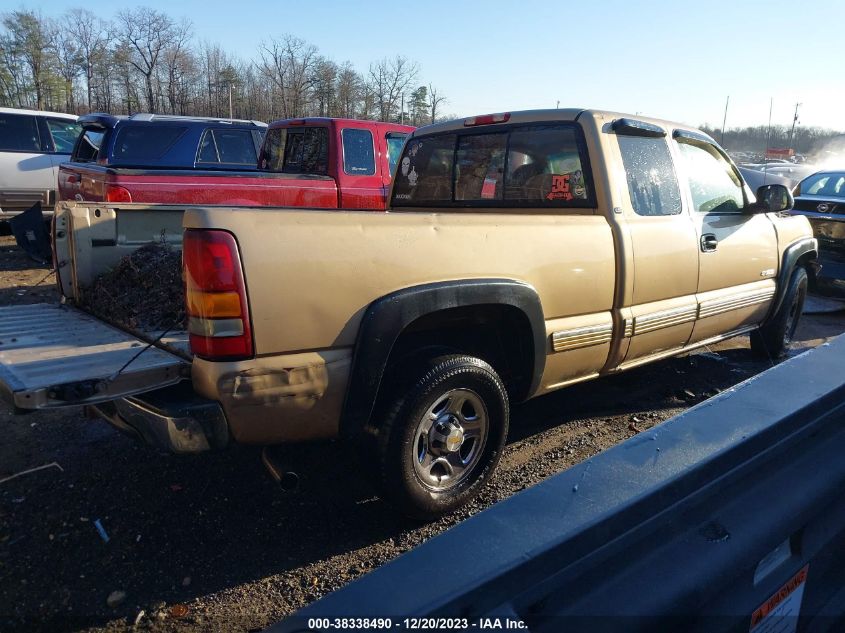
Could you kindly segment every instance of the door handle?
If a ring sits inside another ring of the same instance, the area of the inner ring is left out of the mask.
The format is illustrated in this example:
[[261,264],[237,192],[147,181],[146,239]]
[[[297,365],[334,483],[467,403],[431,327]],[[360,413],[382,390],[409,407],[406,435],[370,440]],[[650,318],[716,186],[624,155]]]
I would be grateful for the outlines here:
[[712,252],[717,249],[718,241],[714,234],[703,234],[700,239],[700,247],[702,252]]

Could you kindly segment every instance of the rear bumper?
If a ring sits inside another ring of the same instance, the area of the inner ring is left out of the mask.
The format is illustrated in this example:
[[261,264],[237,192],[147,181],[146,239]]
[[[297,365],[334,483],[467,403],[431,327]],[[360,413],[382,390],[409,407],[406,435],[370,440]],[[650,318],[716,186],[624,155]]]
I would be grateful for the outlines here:
[[201,397],[194,392],[188,380],[178,384],[137,395],[88,406],[87,410],[91,414],[104,419],[116,428],[161,450],[174,453],[196,453],[225,447],[229,441],[229,430],[225,414],[217,402]]

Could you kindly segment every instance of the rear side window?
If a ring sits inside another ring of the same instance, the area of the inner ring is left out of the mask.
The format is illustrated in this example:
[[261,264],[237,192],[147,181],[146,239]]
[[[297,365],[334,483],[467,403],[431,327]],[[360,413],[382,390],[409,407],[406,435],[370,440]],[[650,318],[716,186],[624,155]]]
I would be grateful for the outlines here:
[[72,151],[77,138],[81,130],[81,126],[74,121],[59,119],[46,118],[46,122],[53,141],[54,151],[57,153],[70,154]]
[[429,137],[412,138],[407,144],[398,168],[394,190],[394,206],[416,206],[425,205],[467,207],[558,207],[591,208],[595,207],[586,159],[586,152],[575,125],[555,123],[503,127]]
[[275,128],[267,131],[258,164],[259,169],[276,172],[326,175],[328,168],[328,130],[324,127],[308,127],[306,128]]
[[348,128],[342,130],[343,154],[343,164],[344,172],[349,175],[375,175],[375,157],[372,133],[368,130],[362,129]]
[[205,131],[200,146],[197,163],[201,163],[247,165],[255,166],[257,159],[254,141],[251,131],[247,130],[217,129],[210,129]]
[[452,176],[456,141],[457,137],[454,133],[433,137],[413,140],[406,146],[404,155],[399,165],[394,186],[394,202],[399,205],[415,205],[446,202],[452,202]]
[[386,136],[386,140],[390,175],[395,174],[397,165],[402,151],[403,146],[408,135],[403,133],[393,132],[389,132]]
[[75,150],[75,154],[72,159],[77,162],[96,162],[98,158],[99,152],[104,136],[104,132],[92,129],[85,129],[81,135]]
[[682,209],[680,190],[665,137],[651,137],[618,135],[618,141],[626,174],[629,192],[634,212],[642,216],[660,216],[680,214]]
[[715,147],[706,143],[697,143],[679,139],[678,144],[686,165],[690,190],[695,210],[704,213],[738,213],[745,205],[741,181],[730,164]]
[[32,116],[12,114],[0,114],[0,150],[5,151],[42,152],[36,117]]
[[148,125],[122,126],[117,134],[111,156],[118,161],[154,160],[163,157],[182,135],[187,131],[187,127]]

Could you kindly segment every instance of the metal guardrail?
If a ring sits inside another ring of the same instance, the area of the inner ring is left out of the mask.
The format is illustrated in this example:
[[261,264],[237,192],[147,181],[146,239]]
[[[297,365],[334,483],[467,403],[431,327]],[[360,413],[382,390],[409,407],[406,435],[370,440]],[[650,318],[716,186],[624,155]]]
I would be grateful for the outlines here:
[[303,609],[269,630],[277,633],[344,628],[355,630],[451,630],[518,629],[536,632],[589,631],[751,631],[755,633],[845,630],[845,352],[845,335],[775,367],[663,423],[486,510],[358,580]]

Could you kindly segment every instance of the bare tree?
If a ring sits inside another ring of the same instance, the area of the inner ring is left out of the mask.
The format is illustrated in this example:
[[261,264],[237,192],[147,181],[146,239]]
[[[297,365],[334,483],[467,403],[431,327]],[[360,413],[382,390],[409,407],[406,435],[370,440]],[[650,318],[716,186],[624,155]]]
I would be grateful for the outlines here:
[[174,43],[178,36],[179,28],[167,14],[145,7],[140,7],[134,10],[125,10],[118,13],[117,19],[122,31],[120,35],[132,53],[129,57],[129,63],[144,77],[149,111],[154,113],[157,108],[153,79],[163,51]]
[[351,63],[347,61],[342,64],[339,68],[336,84],[337,106],[337,113],[344,118],[354,118],[356,113],[356,105],[361,97],[361,90],[363,82],[360,76],[355,70]]
[[107,48],[112,28],[110,24],[101,19],[88,9],[74,8],[68,13],[69,32],[74,39],[79,49],[79,56],[86,82],[87,104],[88,110],[91,111],[93,102],[92,98],[95,68],[108,54]]
[[51,30],[54,34],[51,47],[54,54],[54,64],[57,72],[63,83],[64,101],[64,111],[73,113],[76,109],[74,82],[80,72],[80,50],[75,37],[70,31],[54,26]]
[[377,106],[380,120],[389,121],[397,109],[403,95],[409,88],[418,75],[418,66],[403,56],[398,55],[391,59],[385,58],[370,65],[369,70],[369,82]]
[[191,37],[191,22],[184,20],[174,27],[173,37],[171,41],[162,52],[162,58],[166,71],[166,78],[167,98],[170,108],[170,112],[184,114],[187,95],[186,77],[195,67],[193,56],[188,47]]
[[260,47],[261,67],[263,72],[275,85],[278,90],[281,103],[281,113],[284,118],[303,116],[306,111],[308,91],[312,84],[314,70],[319,58],[317,48],[294,36],[285,35],[280,39],[272,39],[268,42],[263,42]]
[[433,84],[429,84],[428,89],[428,103],[431,123],[435,123],[436,119],[438,106],[442,103],[446,101],[445,97],[435,88]]

